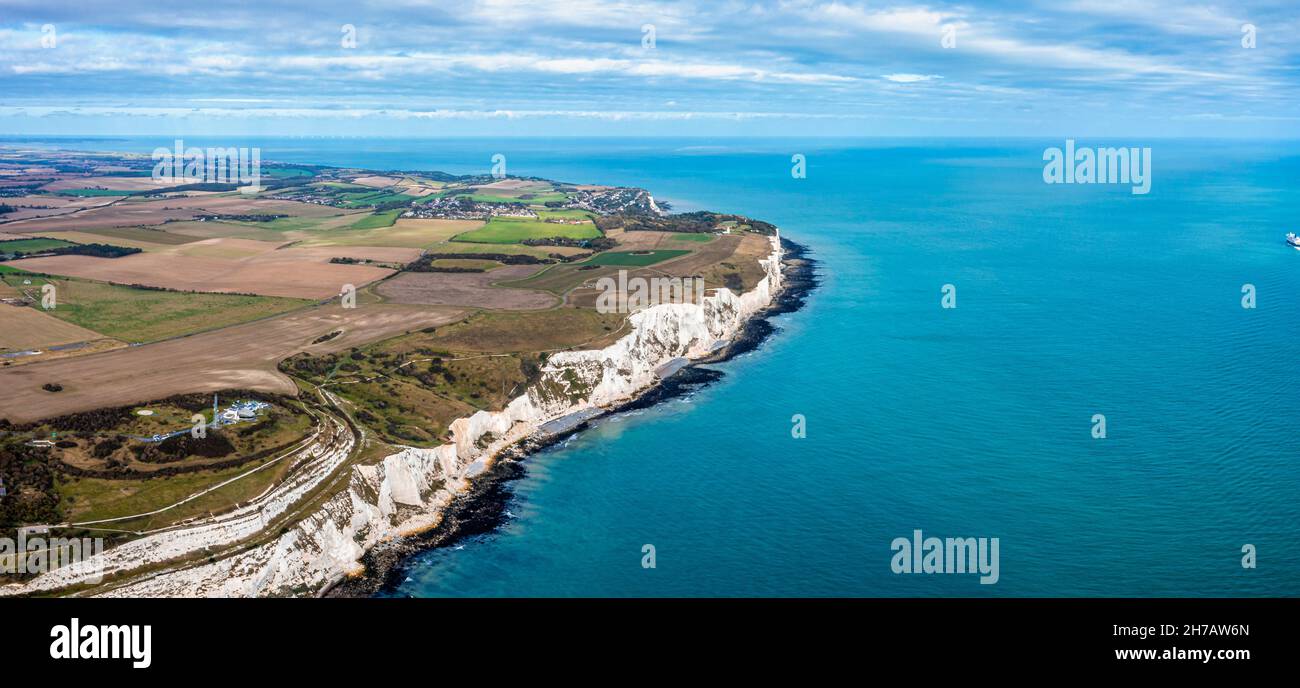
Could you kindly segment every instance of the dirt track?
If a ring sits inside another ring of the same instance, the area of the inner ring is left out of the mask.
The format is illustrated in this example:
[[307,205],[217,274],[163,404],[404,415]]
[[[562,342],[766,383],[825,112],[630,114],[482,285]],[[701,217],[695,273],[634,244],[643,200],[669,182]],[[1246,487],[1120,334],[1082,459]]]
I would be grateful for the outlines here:
[[[406,331],[453,322],[466,313],[456,308],[416,307],[391,304],[363,304],[352,310],[332,304],[206,333],[92,355],[0,369],[0,417],[19,423],[73,412],[140,402],[186,392],[208,392],[235,387],[293,394],[296,389],[290,380],[275,369],[279,360],[303,350],[318,353],[336,351],[401,334]],[[311,345],[312,340],[338,329],[344,333],[327,342]],[[60,383],[65,389],[54,394],[40,388],[45,383]]]

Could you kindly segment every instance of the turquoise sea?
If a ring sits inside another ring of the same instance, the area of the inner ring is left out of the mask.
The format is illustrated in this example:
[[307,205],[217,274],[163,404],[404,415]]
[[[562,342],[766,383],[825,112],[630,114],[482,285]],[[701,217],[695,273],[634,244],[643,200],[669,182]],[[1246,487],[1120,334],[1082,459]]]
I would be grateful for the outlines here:
[[[1064,140],[428,139],[224,139],[211,145],[261,145],[264,158],[368,167],[486,172],[494,153],[507,155],[508,173],[582,182],[644,186],[682,211],[703,208],[747,214],[776,223],[819,260],[823,283],[803,310],[774,319],[781,330],[757,350],[721,365],[722,381],[654,408],[609,418],[530,460],[526,477],[516,483],[503,530],[410,558],[393,596],[475,596],[944,596],[1233,596],[1300,595],[1300,253],[1282,243],[1286,231],[1300,231],[1300,142],[1079,140],[1079,146],[1146,146],[1152,149],[1151,193],[1132,196],[1128,186],[1043,184],[1043,150]],[[891,541],[920,529],[927,536],[1000,538],[1000,581],[984,586],[972,575],[898,575],[891,572]],[[170,138],[60,140],[67,147],[148,151]],[[807,157],[807,179],[791,178],[791,154]],[[957,309],[939,307],[944,284],[957,287]],[[792,415],[807,417],[807,438],[791,438]],[[1092,438],[1093,414],[1105,414],[1107,438]],[[1244,284],[1255,285],[1257,308],[1242,308]],[[1257,568],[1242,568],[1242,546],[1257,550]],[[641,567],[645,544],[655,546],[656,568]]]

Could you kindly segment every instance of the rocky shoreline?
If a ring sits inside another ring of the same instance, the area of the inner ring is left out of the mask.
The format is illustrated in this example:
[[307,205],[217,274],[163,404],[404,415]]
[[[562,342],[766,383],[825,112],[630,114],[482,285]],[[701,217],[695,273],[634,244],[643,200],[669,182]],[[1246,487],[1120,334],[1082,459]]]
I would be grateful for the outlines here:
[[[324,589],[319,595],[327,597],[365,597],[394,590],[402,580],[409,558],[421,552],[453,545],[468,538],[496,531],[506,523],[507,506],[513,495],[512,484],[526,475],[526,458],[557,444],[588,427],[592,418],[561,433],[544,436],[531,436],[501,451],[487,469],[473,478],[468,489],[455,497],[447,506],[438,525],[421,533],[383,543],[371,549],[361,559],[365,573],[343,579]],[[769,321],[775,316],[800,310],[818,285],[817,261],[809,257],[807,247],[782,237],[782,287],[769,306],[750,318],[727,346],[708,356],[697,359],[636,398],[609,410],[598,417],[645,408],[686,394],[721,379],[726,373],[700,365],[721,363],[754,350],[779,329]]]

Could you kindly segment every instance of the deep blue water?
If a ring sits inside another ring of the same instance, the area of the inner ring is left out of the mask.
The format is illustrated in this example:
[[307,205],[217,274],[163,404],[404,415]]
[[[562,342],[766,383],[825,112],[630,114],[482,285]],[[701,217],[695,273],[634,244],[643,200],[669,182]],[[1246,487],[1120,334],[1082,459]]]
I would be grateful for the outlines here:
[[[1081,141],[1079,145],[1138,145],[1154,149],[1151,194],[1132,196],[1126,186],[1045,185],[1041,178],[1043,149],[1063,141],[935,140],[284,140],[217,142],[263,146],[263,158],[372,167],[486,172],[492,153],[506,154],[510,172],[572,181],[644,186],[679,209],[711,208],[768,219],[815,252],[825,281],[804,310],[775,320],[783,330],[757,351],[722,365],[722,382],[650,410],[613,418],[530,460],[503,531],[413,558],[397,595],[1112,595],[1300,595],[1300,253],[1283,245],[1284,232],[1300,230],[1300,144],[1293,142]],[[918,529],[939,537],[999,537],[1001,581],[985,587],[972,576],[892,574],[890,541]],[[81,148],[149,150],[166,138],[76,145]],[[790,178],[792,153],[808,156],[808,178]],[[957,285],[957,309],[940,309],[941,285]],[[1257,287],[1258,308],[1242,309],[1242,284]],[[1243,570],[1241,547],[1256,545],[1259,567]],[[791,415],[807,417],[807,438],[791,438]],[[1108,438],[1092,439],[1091,417],[1105,414]],[[641,568],[643,544],[656,546],[657,568]]]

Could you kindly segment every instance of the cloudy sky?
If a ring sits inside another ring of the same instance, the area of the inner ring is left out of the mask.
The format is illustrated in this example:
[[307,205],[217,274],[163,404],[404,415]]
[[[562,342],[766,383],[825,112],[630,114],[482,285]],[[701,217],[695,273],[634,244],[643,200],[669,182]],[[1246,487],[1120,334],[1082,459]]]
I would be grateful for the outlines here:
[[[909,3],[793,0],[766,2],[686,2],[462,0],[451,2],[333,0],[245,3],[167,3],[139,0],[87,1],[59,7],[47,0],[0,0],[0,134],[211,133],[357,135],[779,135],[934,136],[1101,135],[1297,137],[1300,127],[1300,8],[1295,1],[1200,4],[1195,0],[1055,0],[1048,2]],[[1242,47],[1253,33],[1255,48]]]

